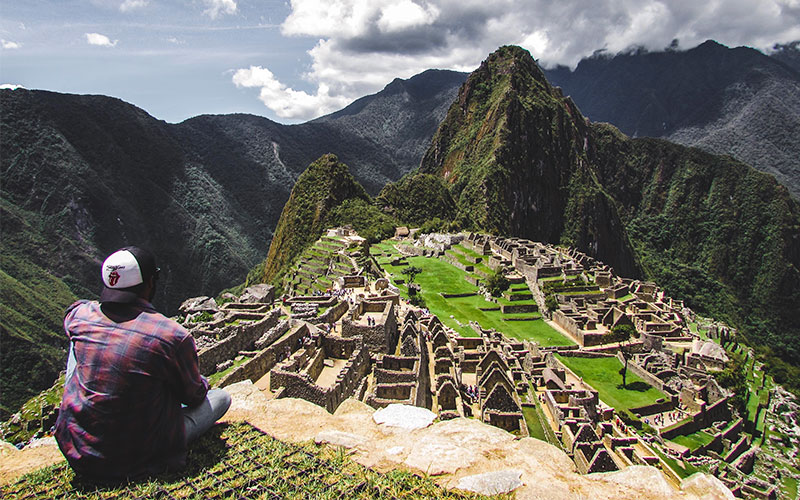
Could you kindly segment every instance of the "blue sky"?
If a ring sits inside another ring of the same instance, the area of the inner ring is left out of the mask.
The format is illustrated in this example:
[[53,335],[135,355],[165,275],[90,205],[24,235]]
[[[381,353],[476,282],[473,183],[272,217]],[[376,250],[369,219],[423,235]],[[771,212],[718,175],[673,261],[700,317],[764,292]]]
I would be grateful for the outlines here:
[[544,65],[565,64],[571,66],[600,48],[615,53],[637,45],[658,51],[677,37],[681,48],[690,48],[709,38],[730,46],[746,45],[767,51],[774,44],[800,40],[800,0],[719,0],[701,3],[694,0],[491,0],[133,0],[0,0],[0,83],[61,92],[110,95],[134,104],[160,119],[174,123],[199,114],[244,112],[261,115],[285,123],[297,123],[340,109],[358,97],[379,91],[395,77],[406,78],[432,67],[470,71],[501,44],[518,44],[528,49]]

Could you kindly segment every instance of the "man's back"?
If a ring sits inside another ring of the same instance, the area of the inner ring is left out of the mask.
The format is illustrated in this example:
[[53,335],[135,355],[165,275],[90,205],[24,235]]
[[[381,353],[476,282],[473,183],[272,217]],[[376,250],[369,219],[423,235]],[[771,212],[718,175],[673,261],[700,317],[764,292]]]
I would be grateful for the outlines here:
[[89,475],[111,478],[122,478],[162,470],[167,466],[181,466],[185,456],[184,421],[180,403],[195,407],[204,400],[209,385],[198,373],[195,345],[192,337],[181,326],[156,312],[146,300],[140,300],[131,304],[103,304],[82,301],[72,305],[65,319],[65,326],[73,346],[76,365],[73,373],[68,375],[56,429],[56,436],[62,451],[76,470]]

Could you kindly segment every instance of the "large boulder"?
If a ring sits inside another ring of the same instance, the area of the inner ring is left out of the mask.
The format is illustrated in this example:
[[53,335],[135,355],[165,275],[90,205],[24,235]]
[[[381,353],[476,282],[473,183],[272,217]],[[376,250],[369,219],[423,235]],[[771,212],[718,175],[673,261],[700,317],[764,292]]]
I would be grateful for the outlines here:
[[219,308],[214,298],[203,296],[191,298],[186,300],[180,305],[179,310],[183,315],[193,314],[201,312],[208,312],[215,313],[219,311]]
[[239,299],[239,302],[246,303],[272,303],[274,300],[274,286],[266,284],[257,284],[246,288]]

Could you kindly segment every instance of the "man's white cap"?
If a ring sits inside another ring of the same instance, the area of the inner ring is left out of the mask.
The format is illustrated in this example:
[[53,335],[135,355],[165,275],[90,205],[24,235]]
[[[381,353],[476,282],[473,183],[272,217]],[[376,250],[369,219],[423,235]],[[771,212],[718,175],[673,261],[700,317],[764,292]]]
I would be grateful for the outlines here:
[[132,246],[120,249],[107,257],[102,266],[101,273],[104,287],[100,295],[100,302],[107,302],[130,303],[136,301],[139,296],[138,290],[131,290],[131,288],[141,284],[151,276],[157,278],[159,270],[156,266],[153,254],[142,248]]
[[104,262],[102,269],[102,278],[105,286],[114,289],[123,289],[143,283],[142,273],[136,258],[129,250],[120,250],[110,255]]

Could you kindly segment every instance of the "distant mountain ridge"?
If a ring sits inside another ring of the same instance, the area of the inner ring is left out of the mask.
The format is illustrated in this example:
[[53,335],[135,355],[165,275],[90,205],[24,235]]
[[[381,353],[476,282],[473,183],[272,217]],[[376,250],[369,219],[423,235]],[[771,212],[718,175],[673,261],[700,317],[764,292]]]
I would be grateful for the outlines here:
[[729,48],[712,41],[708,41],[687,51],[635,52],[611,56],[601,55],[582,60],[574,71],[561,67],[546,72],[549,81],[558,86],[575,101],[583,114],[595,122],[609,122],[631,137],[661,137],[684,145],[700,147],[713,153],[728,154],[772,175],[789,188],[794,197],[800,199],[800,112],[800,74],[797,69],[797,43],[784,46],[771,57],[748,47]]

